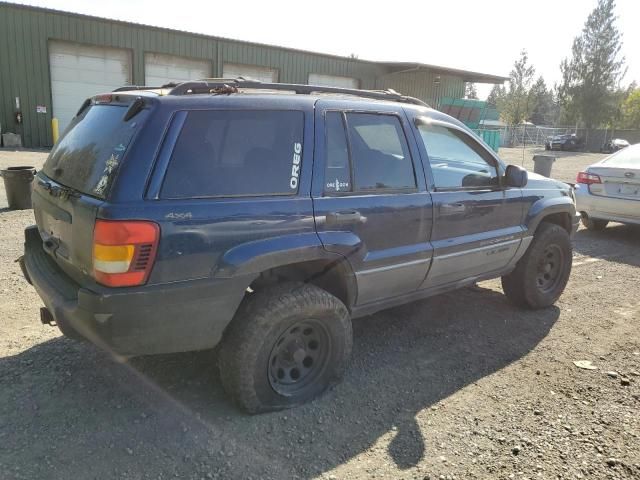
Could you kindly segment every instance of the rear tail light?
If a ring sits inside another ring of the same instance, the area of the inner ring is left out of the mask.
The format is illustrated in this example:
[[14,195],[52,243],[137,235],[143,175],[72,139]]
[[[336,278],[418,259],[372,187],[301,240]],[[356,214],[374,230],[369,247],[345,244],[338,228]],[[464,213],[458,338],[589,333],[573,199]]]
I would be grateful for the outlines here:
[[588,184],[586,185],[594,184],[598,184],[602,183],[601,178],[597,175],[586,172],[579,172],[577,178],[576,182],[580,184]]
[[121,221],[97,220],[95,225],[93,247],[93,266],[94,278],[100,283],[107,286],[116,287],[132,286],[144,284],[147,280],[154,263],[159,237],[159,227],[156,223],[144,221]]

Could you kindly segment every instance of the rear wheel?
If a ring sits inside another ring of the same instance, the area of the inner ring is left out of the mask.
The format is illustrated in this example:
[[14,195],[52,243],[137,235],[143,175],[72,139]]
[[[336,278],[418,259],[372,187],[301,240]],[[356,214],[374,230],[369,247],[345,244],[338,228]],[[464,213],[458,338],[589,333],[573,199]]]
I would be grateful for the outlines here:
[[509,299],[519,305],[534,309],[547,307],[553,304],[564,291],[570,275],[572,263],[572,248],[569,235],[565,229],[555,224],[543,222],[538,228],[532,242],[527,251],[510,274],[502,277],[502,285],[504,292]]
[[581,215],[581,220],[583,224],[588,230],[593,231],[601,231],[605,229],[608,224],[608,220],[603,220],[591,218],[589,215],[583,212]]
[[340,300],[316,286],[300,283],[288,283],[265,289],[248,300],[230,326],[221,346],[219,360],[221,378],[224,388],[238,406],[249,413],[256,413],[287,408],[303,403],[316,397],[340,379],[350,356],[352,345],[352,332],[348,309]]

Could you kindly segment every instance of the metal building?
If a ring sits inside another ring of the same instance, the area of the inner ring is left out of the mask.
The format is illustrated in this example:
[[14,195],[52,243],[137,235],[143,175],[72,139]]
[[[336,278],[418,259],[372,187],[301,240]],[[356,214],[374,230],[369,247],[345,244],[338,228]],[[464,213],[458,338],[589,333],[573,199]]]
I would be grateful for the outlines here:
[[62,132],[85,98],[126,84],[159,85],[167,82],[210,77],[251,77],[257,80],[363,88],[368,89],[392,88],[402,93],[420,98],[436,108],[441,97],[463,97],[465,82],[488,83],[503,83],[504,77],[416,63],[375,62],[221,38],[76,14],[0,2],[0,125],[3,132],[20,133],[25,147],[47,147],[52,145],[51,118],[57,117]]

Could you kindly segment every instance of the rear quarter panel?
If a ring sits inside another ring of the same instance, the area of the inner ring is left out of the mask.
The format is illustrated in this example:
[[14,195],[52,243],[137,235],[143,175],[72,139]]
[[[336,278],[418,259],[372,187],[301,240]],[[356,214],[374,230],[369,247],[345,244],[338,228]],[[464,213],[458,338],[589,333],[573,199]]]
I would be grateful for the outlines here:
[[[236,199],[151,201],[144,205],[127,205],[103,208],[98,215],[104,218],[142,218],[154,221],[160,225],[161,237],[156,259],[149,283],[162,283],[210,277],[217,275],[228,276],[240,271],[241,264],[265,253],[263,241],[267,239],[278,239],[283,250],[290,242],[289,237],[307,236],[306,241],[319,243],[315,233],[311,200],[300,198],[261,198],[257,199]],[[224,259],[226,254],[242,245],[247,245],[251,255],[245,255],[232,269]],[[251,273],[245,269],[242,273]]]
[[[313,154],[313,104],[288,106],[292,110],[301,110],[305,113],[302,160],[298,193],[294,195],[224,198],[174,199],[159,199],[151,191],[153,187],[161,185],[167,165],[159,160],[173,147],[166,142],[174,135],[176,112],[190,109],[179,103],[174,107],[175,100],[170,98],[167,104],[157,106],[157,112],[145,127],[144,133],[130,153],[130,160],[120,170],[109,203],[102,205],[97,217],[109,219],[141,219],[154,221],[160,225],[161,236],[155,263],[149,279],[149,284],[155,284],[211,277],[228,277],[246,274],[249,284],[259,265],[266,264],[255,261],[257,257],[271,255],[276,247],[285,250],[293,245],[308,250],[322,248],[315,230],[312,201],[310,195]],[[288,108],[286,103],[257,105],[245,101],[241,103],[231,97],[218,99],[215,108],[278,109]],[[192,109],[214,108],[207,105],[199,105]]]

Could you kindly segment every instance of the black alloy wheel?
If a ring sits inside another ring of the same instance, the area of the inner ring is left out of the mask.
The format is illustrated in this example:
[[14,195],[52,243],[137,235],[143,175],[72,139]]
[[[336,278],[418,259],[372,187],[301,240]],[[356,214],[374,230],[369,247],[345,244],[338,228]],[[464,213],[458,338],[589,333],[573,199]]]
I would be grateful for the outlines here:
[[524,256],[520,259],[512,272],[502,277],[502,285],[504,292],[511,301],[518,305],[534,309],[549,307],[558,299],[565,289],[570,276],[572,265],[572,247],[569,232],[557,224],[542,222],[535,232],[534,237]]
[[274,391],[283,396],[302,393],[304,389],[313,383],[324,371],[331,353],[331,341],[325,326],[316,320],[310,319],[296,322],[285,330],[278,338],[271,352],[269,359],[269,382]]
[[546,246],[544,251],[538,262],[537,275],[536,282],[541,292],[546,294],[554,290],[561,278],[561,275],[564,264],[564,253],[560,246],[555,244],[551,244]]
[[315,398],[337,383],[343,375],[352,349],[352,330],[349,312],[344,303],[328,292],[314,285],[297,282],[285,282],[262,288],[245,299],[236,316],[227,329],[219,351],[218,364],[222,383],[226,391],[238,406],[249,413],[257,413],[288,408],[304,403]]

